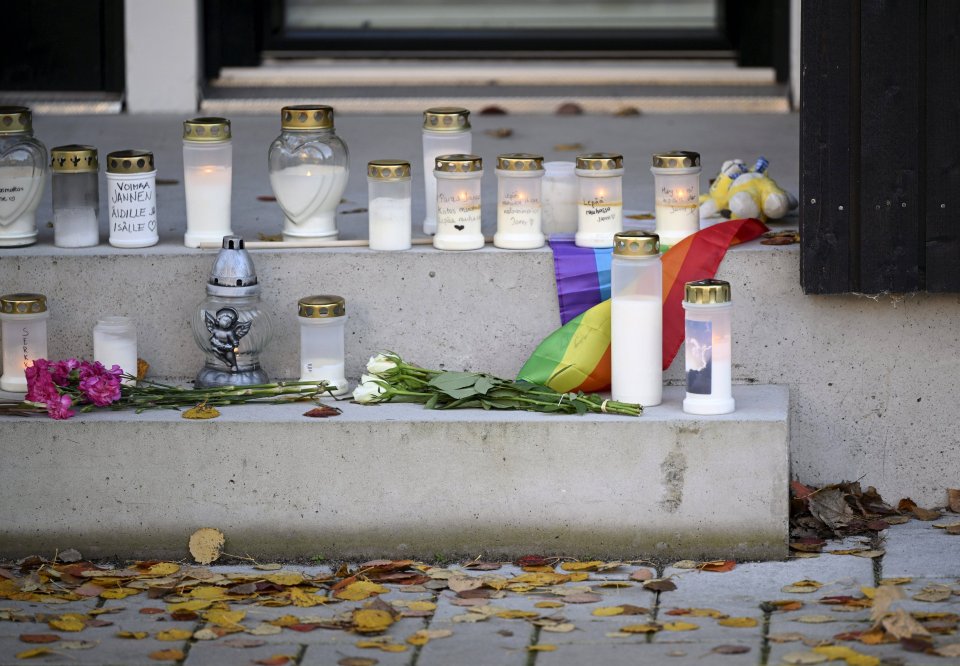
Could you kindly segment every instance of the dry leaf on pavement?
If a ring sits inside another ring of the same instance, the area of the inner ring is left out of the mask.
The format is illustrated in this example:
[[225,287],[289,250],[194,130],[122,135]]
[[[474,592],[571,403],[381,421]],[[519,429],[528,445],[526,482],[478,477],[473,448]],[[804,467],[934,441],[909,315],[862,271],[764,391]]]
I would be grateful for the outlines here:
[[197,530],[191,535],[189,542],[189,550],[196,562],[203,565],[210,564],[215,561],[220,557],[225,541],[225,536],[221,531],[215,528],[204,527]]
[[221,414],[215,407],[207,405],[205,401],[181,413],[181,417],[185,419],[198,420],[205,420],[219,417]]

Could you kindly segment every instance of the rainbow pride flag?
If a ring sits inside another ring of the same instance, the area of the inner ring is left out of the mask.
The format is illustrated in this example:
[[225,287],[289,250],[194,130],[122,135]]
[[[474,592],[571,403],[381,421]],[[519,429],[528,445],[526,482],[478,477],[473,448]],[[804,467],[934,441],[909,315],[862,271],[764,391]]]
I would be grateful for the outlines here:
[[[580,391],[593,392],[609,389],[611,376],[610,359],[610,263],[613,249],[577,248],[571,239],[553,237],[550,242],[554,253],[562,326],[541,342],[518,374],[518,379],[546,385],[560,392]],[[670,248],[661,258],[663,269],[663,369],[668,369],[684,340],[684,316],[682,306],[685,282],[713,278],[728,248],[733,245],[755,239],[768,230],[761,221],[750,218],[719,223],[697,232]]]

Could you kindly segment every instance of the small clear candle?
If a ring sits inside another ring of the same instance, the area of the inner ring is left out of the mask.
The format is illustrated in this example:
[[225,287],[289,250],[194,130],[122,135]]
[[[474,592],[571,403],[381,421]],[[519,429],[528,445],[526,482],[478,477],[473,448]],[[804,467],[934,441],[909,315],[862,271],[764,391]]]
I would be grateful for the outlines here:
[[183,145],[184,185],[186,205],[186,232],[184,238],[185,247],[197,248],[204,242],[220,242],[224,236],[232,235],[231,222],[232,144],[231,122],[227,119],[218,117],[202,117],[185,121],[183,125]]
[[434,247],[443,250],[471,250],[483,248],[485,242],[481,227],[481,195],[482,161],[479,156],[467,154],[444,155],[436,159],[434,173],[437,180],[437,232],[433,240]]
[[2,340],[3,372],[0,376],[0,389],[12,392],[27,392],[25,369],[33,364],[35,360],[48,358],[47,341],[47,320],[49,316],[45,295],[26,293],[15,293],[0,296],[0,333]]
[[156,169],[152,152],[139,150],[124,150],[107,154],[107,175],[110,245],[122,248],[140,248],[155,245],[159,241],[156,198]]
[[544,175],[542,181],[542,230],[545,235],[556,233],[576,233],[578,225],[579,182],[576,171],[576,163],[561,161],[544,162]]
[[659,239],[655,233],[631,230],[616,234],[611,266],[611,364],[612,396],[614,400],[650,406],[661,404],[662,399],[662,274]]
[[543,173],[543,156],[524,153],[513,153],[498,155],[496,173],[498,180],[498,202],[497,229],[493,241],[496,247],[508,249],[531,249],[543,246],[545,239],[542,230],[541,186]]
[[[122,316],[105,316],[98,321],[93,330],[93,338],[94,360],[99,362],[108,369],[115,365],[119,366],[125,373],[135,377],[137,373],[137,360],[138,356],[137,341],[137,330],[134,322],[131,318]],[[124,379],[123,383],[129,385],[136,384],[134,380]]]
[[51,152],[52,196],[54,223],[54,243],[56,247],[71,248],[97,246],[99,242],[99,171],[98,151],[95,147],[83,145],[67,145],[53,148]]
[[732,396],[732,352],[731,329],[732,311],[731,290],[728,281],[710,279],[686,283],[683,306],[685,311],[685,345],[686,393],[682,409],[689,414],[710,415],[732,413],[735,409],[735,402]]
[[345,357],[344,344],[346,316],[344,298],[336,295],[316,295],[303,298],[298,301],[298,319],[300,326],[300,364],[301,370],[300,381],[326,381],[333,394],[340,395],[348,392],[349,385],[345,378]]
[[397,251],[406,250],[411,247],[412,233],[411,202],[411,170],[409,162],[401,160],[375,160],[369,162],[367,170],[368,192],[369,249],[381,251]]
[[699,181],[701,170],[699,153],[687,151],[673,151],[654,154],[651,170],[654,176],[654,190],[656,229],[665,250],[700,229],[699,193]]
[[576,172],[579,182],[578,223],[575,245],[582,247],[609,248],[614,246],[614,235],[622,230],[622,192],[623,160],[622,155],[611,153],[595,153],[576,156]]
[[47,147],[33,136],[31,109],[21,106],[0,106],[0,247],[26,246],[36,242],[37,237],[36,214],[46,181],[47,165]]
[[472,150],[472,134],[469,119],[470,110],[460,107],[433,107],[424,111],[422,134],[425,202],[425,217],[423,223],[423,232],[429,236],[437,232],[437,181],[434,175],[435,161],[438,156],[453,154],[470,154]]

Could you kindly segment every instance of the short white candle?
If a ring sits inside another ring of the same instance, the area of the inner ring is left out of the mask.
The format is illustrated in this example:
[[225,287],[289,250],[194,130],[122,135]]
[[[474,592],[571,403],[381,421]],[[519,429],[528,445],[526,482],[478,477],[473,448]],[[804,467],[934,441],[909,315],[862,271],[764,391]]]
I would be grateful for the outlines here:
[[[125,373],[135,377],[137,373],[137,363],[138,355],[136,326],[131,318],[120,316],[108,316],[99,320],[93,331],[94,360],[101,363],[105,368],[110,368],[114,365],[119,366]],[[123,383],[129,385],[135,384],[134,380],[124,379]]]
[[699,176],[701,172],[699,153],[687,151],[674,151],[655,154],[653,158],[654,189],[656,228],[663,250],[667,249],[700,229],[699,194]]
[[578,228],[575,238],[575,245],[582,247],[613,247],[615,234],[622,230],[622,155],[610,153],[596,153],[578,156],[576,173],[579,180]]
[[386,251],[396,251],[405,250],[411,248],[412,224],[410,198],[377,197],[369,202],[369,246],[371,250]]
[[349,384],[345,378],[344,365],[344,344],[346,316],[345,311],[345,301],[342,297],[330,295],[320,295],[302,298],[298,302],[298,321],[300,325],[300,381],[326,381],[334,395],[341,395],[349,391]]
[[544,172],[542,166],[543,160],[542,156],[523,153],[512,153],[498,156],[498,167],[496,171],[498,182],[498,205],[497,230],[494,236],[494,246],[507,249],[531,249],[543,246],[545,240],[542,230],[541,183]]
[[482,159],[474,155],[447,155],[437,159],[434,173],[437,179],[437,232],[433,240],[434,247],[443,250],[471,250],[483,248],[485,242],[481,227],[481,193]]
[[96,209],[87,207],[78,208],[54,209],[54,246],[71,248],[95,246],[99,244],[99,222]]
[[577,231],[578,219],[579,187],[574,162],[553,161],[544,163],[545,172],[542,182],[542,230],[544,234],[561,233],[573,233]]

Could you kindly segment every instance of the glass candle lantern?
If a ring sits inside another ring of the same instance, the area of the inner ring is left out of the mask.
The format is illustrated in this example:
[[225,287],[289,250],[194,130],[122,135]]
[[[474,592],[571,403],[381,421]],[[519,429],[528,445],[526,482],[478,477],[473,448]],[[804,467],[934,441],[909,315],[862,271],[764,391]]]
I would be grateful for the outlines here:
[[660,404],[662,400],[662,273],[658,235],[643,231],[626,231],[616,234],[611,265],[611,358],[612,396],[614,400],[650,406]]
[[552,161],[544,163],[544,175],[542,181],[542,230],[545,235],[556,233],[573,233],[577,232],[579,193],[579,184],[575,169],[576,162]]
[[159,241],[156,199],[156,171],[153,154],[149,151],[135,150],[124,150],[107,154],[107,179],[110,235],[109,240],[110,245],[122,248],[140,248],[155,245]]
[[[108,369],[115,365],[119,366],[125,373],[135,377],[137,373],[137,332],[135,324],[131,318],[122,316],[106,316],[99,320],[93,330],[93,347],[94,361],[99,362]],[[135,384],[135,380],[123,379],[123,383],[129,385]]]
[[423,232],[429,236],[437,232],[437,182],[434,176],[435,159],[443,155],[456,154],[470,154],[472,150],[472,134],[469,119],[469,110],[459,107],[434,107],[424,111],[422,137],[425,195],[425,216],[423,224]]
[[685,321],[686,394],[683,404],[683,410],[690,414],[711,415],[729,413],[735,411],[735,402],[732,396],[731,324],[732,314],[731,289],[727,281],[709,279],[686,283],[684,301]]
[[270,381],[260,362],[260,355],[273,336],[272,320],[260,307],[260,287],[252,259],[244,247],[243,239],[237,235],[222,238],[222,247],[217,256],[206,284],[206,297],[196,309],[192,325],[195,340],[205,356],[205,363],[193,383],[199,387],[264,384]]
[[531,249],[543,246],[545,240],[542,230],[541,184],[544,172],[542,156],[523,153],[498,155],[496,172],[498,179],[498,203],[497,230],[494,236],[494,245],[501,248],[512,249]]
[[284,240],[323,239],[335,239],[338,234],[335,212],[346,186],[348,175],[348,152],[346,144],[334,133],[334,108],[324,105],[284,106],[281,111],[281,134],[271,145],[268,154],[270,181],[275,197],[285,216],[283,234]]
[[185,247],[197,248],[204,242],[220,242],[224,236],[232,235],[231,222],[232,146],[231,123],[227,118],[203,117],[185,121],[183,125],[183,148],[184,184],[186,207],[186,232],[184,238]]
[[575,172],[579,182],[578,222],[575,244],[581,247],[614,247],[614,235],[622,230],[622,189],[623,159],[621,155],[612,153],[595,153],[577,156]]
[[0,296],[0,334],[2,338],[3,373],[0,377],[0,389],[13,392],[27,392],[25,369],[33,364],[36,359],[47,359],[47,320],[49,316],[47,309],[46,297],[40,294],[18,293]]
[[334,295],[317,295],[303,298],[298,301],[298,319],[300,326],[300,346],[301,370],[300,381],[326,381],[333,395],[342,395],[348,391],[349,386],[345,378],[345,357],[344,344],[346,316],[344,298]]
[[47,165],[47,152],[45,146],[33,136],[32,123],[32,114],[29,108],[20,106],[0,106],[0,247],[24,246],[34,243],[37,238],[35,215],[44,187]]
[[391,251],[404,250],[411,248],[412,229],[411,206],[411,170],[409,162],[398,160],[375,160],[369,162],[367,170],[368,182],[369,248],[373,250]]
[[98,153],[96,147],[81,145],[67,145],[53,148],[51,152],[51,182],[54,223],[54,243],[56,247],[70,248],[95,246],[99,244],[99,170]]
[[481,227],[481,197],[482,161],[479,156],[468,154],[443,155],[436,159],[434,173],[437,180],[437,232],[433,240],[434,247],[443,250],[470,250],[483,248],[485,242]]
[[654,176],[654,187],[656,230],[660,237],[663,248],[667,249],[688,236],[698,231],[700,227],[699,197],[700,157],[698,153],[686,151],[673,151],[653,155],[653,164],[651,170]]

